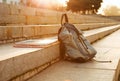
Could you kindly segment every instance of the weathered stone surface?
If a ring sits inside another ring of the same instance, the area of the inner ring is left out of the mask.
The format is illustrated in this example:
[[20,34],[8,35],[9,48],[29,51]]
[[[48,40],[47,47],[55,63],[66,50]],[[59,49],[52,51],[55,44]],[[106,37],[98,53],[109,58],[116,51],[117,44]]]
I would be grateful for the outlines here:
[[[41,26],[35,26],[35,28],[34,32],[35,36],[40,36],[41,30]],[[34,26],[33,25],[33,27],[34,27]]]
[[0,3],[0,15],[9,15],[10,13],[10,6],[6,4]]
[[18,6],[16,5],[10,5],[10,9],[11,13],[9,14],[14,15],[18,15],[20,12],[20,10]]
[[26,19],[25,16],[15,15],[6,15],[2,16],[1,14],[0,19],[1,22],[0,23],[4,23],[5,25],[8,24],[23,24],[24,23],[25,24],[26,23]]
[[58,17],[52,16],[51,17],[45,16],[27,16],[27,24],[60,24],[60,17],[56,18]]
[[82,68],[77,66],[82,66],[82,64],[78,64],[77,62],[77,64],[64,61],[65,62],[60,62],[52,66],[46,70],[40,73],[31,79],[27,81],[113,81],[113,79],[115,71],[113,70],[98,69],[96,68],[97,69],[91,68],[84,68],[84,67]]
[[23,26],[19,27],[15,26],[17,27],[11,27],[12,35],[13,38],[22,38],[23,36],[23,27],[21,27]]
[[[41,9],[28,7],[17,5],[17,6],[15,5],[11,5],[0,3],[0,23],[5,24],[3,23],[8,23],[10,22],[9,18],[10,19],[12,20],[10,24],[12,23],[16,23],[18,24],[22,23],[27,24],[57,24],[55,23],[59,24],[58,23],[60,24],[61,15],[64,13],[62,12],[49,10],[45,9]],[[102,17],[104,18],[97,16],[99,17],[92,15],[94,16],[88,15],[81,15],[73,14],[69,12],[67,12],[70,24],[71,23],[78,24],[82,23],[80,24],[85,23],[103,23],[112,22],[116,22],[116,21],[109,19]],[[23,20],[23,16],[28,18],[27,19],[27,21],[25,17]],[[13,17],[13,15],[14,15],[16,16]],[[21,19],[20,20],[21,17],[22,19],[22,22]],[[20,15],[20,17],[19,19],[19,17]],[[11,17],[12,16],[12,19]]]
[[[56,24],[52,25],[25,25],[21,26],[19,25],[13,26],[13,24],[12,24],[8,26],[1,26],[2,29],[4,27],[5,28],[1,33],[1,38],[3,37],[4,38],[5,36],[6,40],[8,37],[8,39],[15,38],[25,37],[29,38],[34,37],[44,37],[48,36],[57,35],[59,28],[60,30],[60,25]],[[100,33],[96,35],[95,33],[93,36],[94,37],[88,37],[90,36],[87,37],[91,43],[92,42],[96,41],[96,39],[98,39],[103,38],[103,37],[111,32],[111,33],[117,29],[117,26],[114,30],[114,27],[107,27],[109,28],[104,29],[106,28],[101,28],[92,30],[86,33],[85,35],[88,35],[90,33],[94,33],[94,31],[98,31]],[[86,25],[79,24],[75,24],[78,29],[86,30],[87,28],[88,27],[84,28],[86,26],[88,26],[88,24]],[[107,30],[109,32],[103,32],[103,30]],[[99,24],[95,26],[95,28],[100,26],[99,25]],[[3,34],[3,36],[2,36],[2,32],[6,34]],[[110,29],[113,28],[112,30]]]
[[39,16],[26,16],[26,24],[43,24],[41,23],[42,19],[40,16]]
[[[49,62],[58,57],[59,57],[59,46],[58,44],[53,46],[52,46],[48,48],[40,49],[35,48],[37,49],[22,48],[24,49],[15,48],[11,47],[11,46],[7,48],[13,48],[13,49],[17,51],[12,52],[10,53],[13,55],[15,56],[13,57],[14,56],[10,57],[6,56],[5,58],[9,58],[11,59],[7,59],[5,60],[4,58],[1,57],[0,62],[0,81],[6,81],[16,76],[24,73],[34,68],[39,67],[39,66]],[[22,53],[26,51],[26,54]],[[15,52],[18,51],[17,50],[21,52]],[[4,59],[3,61],[2,59],[3,59]],[[3,52],[4,54],[4,51]],[[53,52],[50,52],[51,51]]]
[[45,16],[45,11],[47,11],[47,8],[46,10],[44,9],[37,9],[36,12],[36,16]]
[[12,28],[10,27],[6,27],[7,37],[7,39],[12,39]]
[[0,40],[2,40],[7,39],[6,33],[7,35],[6,28],[4,27],[0,27]]
[[33,26],[35,29],[35,36],[41,36],[52,35],[56,35],[57,34],[60,27],[60,25],[36,25],[38,26]]
[[54,16],[49,16],[51,17],[46,16],[45,17],[41,17],[41,23],[44,24],[60,24],[60,18],[58,16],[58,18]]
[[33,27],[26,26],[24,27],[23,25],[23,37],[25,37],[30,38],[35,36],[35,28]]
[[90,23],[86,24],[73,24],[79,29],[86,30],[99,28],[105,27],[117,24],[118,23]]
[[23,6],[19,6],[19,13],[20,15],[31,16],[35,16],[36,14],[36,8],[29,7]]
[[[53,34],[57,34],[59,29],[60,29],[60,26],[58,25],[50,25],[46,26],[42,26],[40,27],[41,31],[42,32],[39,32],[40,35],[44,35]],[[45,31],[46,31],[46,32],[45,33]],[[48,34],[48,32],[49,32],[49,33]]]
[[54,11],[46,9],[37,9],[36,11],[36,15],[39,16],[49,16],[47,17],[52,16],[57,16],[59,12],[60,14],[59,10],[58,12],[56,11]]

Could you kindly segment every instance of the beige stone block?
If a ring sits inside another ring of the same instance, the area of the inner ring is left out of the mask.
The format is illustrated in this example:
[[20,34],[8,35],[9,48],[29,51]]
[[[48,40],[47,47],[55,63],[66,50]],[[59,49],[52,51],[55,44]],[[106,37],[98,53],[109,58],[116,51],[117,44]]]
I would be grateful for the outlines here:
[[91,23],[86,25],[90,26],[89,27],[89,29],[101,28],[104,27],[108,26],[115,25],[115,23]]
[[0,40],[3,40],[12,39],[12,32],[11,29],[12,31],[11,27],[9,27],[1,26],[0,29]]
[[18,6],[16,5],[10,5],[11,15],[18,15],[20,12],[20,10]]
[[4,27],[0,27],[0,40],[5,39],[6,39],[6,28]]
[[[28,55],[23,55],[28,57],[26,59],[24,56],[24,63],[22,65],[24,66],[23,71],[25,72],[27,70],[34,69],[32,68],[39,67],[41,65],[42,65],[51,61],[52,60],[57,58],[58,56],[59,58],[59,50],[58,45],[55,45],[48,48],[45,48],[41,50],[27,54]],[[49,52],[52,51],[54,52]]]
[[4,15],[6,16],[1,16],[0,20],[2,24],[3,22],[5,25],[8,24],[23,24],[24,23],[25,24],[26,23],[26,19],[25,16],[13,15]]
[[91,24],[88,24],[88,25],[89,28],[87,28],[92,30],[93,29],[99,28],[105,25],[100,26],[102,25],[96,23],[94,24],[95,23]]
[[15,20],[17,24],[26,24],[26,16],[22,16],[18,15],[17,17],[18,19],[14,20],[15,23]]
[[8,4],[0,3],[0,15],[9,15],[10,13],[10,6]]
[[3,15],[5,16],[1,15],[0,16],[0,24],[5,25],[9,22],[11,21],[8,19],[8,15]]
[[49,17],[45,16],[46,17],[41,17],[41,24],[60,24],[60,19],[54,16],[52,17],[53,16]]
[[56,35],[57,34],[59,29],[60,29],[60,25],[32,25],[34,26],[30,25],[35,28],[34,29],[35,36],[41,36],[52,35]]
[[74,24],[77,29],[86,30],[90,29],[89,28],[89,26],[84,24]]
[[44,16],[45,17],[39,16],[27,16],[27,24],[60,24],[60,18],[58,18],[54,16],[53,17],[51,16],[52,17]]
[[45,16],[44,13],[46,12],[42,12],[46,10],[44,9],[36,9],[36,16]]
[[84,22],[80,19],[74,18],[70,18],[69,21],[70,23],[75,24],[80,24]]
[[23,27],[23,37],[31,38],[31,37],[35,36],[35,28],[30,26],[27,26]]
[[52,24],[56,23],[60,23],[61,15],[61,13],[59,12],[49,10],[45,9],[39,9],[36,11],[36,15],[41,17],[42,19],[41,23],[46,24],[50,24],[48,23]]
[[[13,78],[13,76],[17,71],[13,69],[16,69],[12,66],[14,66],[13,59],[9,59],[9,60],[0,61],[0,81],[8,81],[12,76]],[[20,68],[19,67],[19,69],[20,69]]]
[[34,27],[35,31],[35,36],[40,36],[41,30],[41,26],[36,26]]
[[29,24],[41,24],[42,18],[39,16],[27,16],[26,19],[26,23]]
[[99,38],[100,39],[101,39],[107,35],[109,33],[111,33],[107,31],[105,32],[100,32],[98,36]]
[[98,34],[94,34],[92,35],[86,36],[87,40],[91,43],[96,42],[94,41],[98,40]]
[[35,16],[36,14],[36,8],[29,7],[23,6],[19,6],[20,15],[31,16]]
[[46,11],[45,10],[44,15],[49,17],[50,16],[56,17],[57,16],[57,12],[55,11]]
[[0,29],[0,40],[8,39],[7,38],[7,36],[6,33],[7,35],[6,28],[1,26]]
[[57,16],[58,14],[58,12],[56,11],[45,9],[37,9],[36,11],[36,15],[39,16],[48,16],[46,17],[53,16]]
[[21,27],[15,26],[17,27],[11,27],[12,35],[13,38],[20,38],[21,37],[22,39],[23,33],[23,27]]
[[41,31],[40,34],[42,35],[46,35],[53,34],[53,35],[57,34],[59,29],[60,29],[60,26],[58,25],[50,25],[46,26],[42,26],[40,27]]
[[[23,27],[17,27],[5,26],[1,26],[0,29],[0,40],[7,40],[7,42],[9,42],[13,41],[13,38],[18,38],[22,37],[22,31],[23,33],[22,28]],[[11,40],[8,40],[9,39]]]
[[[7,36],[7,40],[8,39],[12,39],[12,28],[10,27],[6,27]],[[8,40],[10,41],[12,40]]]
[[[40,67],[40,66],[45,64],[59,57],[59,45],[57,44],[53,44],[55,45],[51,45],[49,48],[45,48],[41,49],[41,48],[35,50],[35,48],[22,48],[24,49],[20,48],[15,48],[11,47],[11,50],[8,51],[12,51],[8,54],[10,55],[10,57],[8,56],[4,58],[6,58],[8,59],[0,60],[0,81],[8,81],[13,78],[17,76],[25,73],[34,69],[36,69],[36,67]],[[1,51],[4,53],[6,52]],[[26,76],[29,77],[29,75]],[[9,46],[8,48],[10,49]],[[23,81],[22,79],[21,81]]]
[[0,15],[0,25],[5,25],[5,21],[2,20],[4,19],[2,15]]

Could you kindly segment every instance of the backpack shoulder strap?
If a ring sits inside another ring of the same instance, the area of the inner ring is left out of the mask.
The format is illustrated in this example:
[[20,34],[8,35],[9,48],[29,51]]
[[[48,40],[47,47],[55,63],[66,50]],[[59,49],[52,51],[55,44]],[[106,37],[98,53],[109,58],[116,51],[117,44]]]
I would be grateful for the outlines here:
[[[64,14],[62,14],[61,21],[61,26],[62,26],[69,22],[68,19],[68,17],[66,13]],[[66,25],[67,30],[68,29],[73,29],[77,34],[78,35],[83,33],[80,33],[74,25],[70,24],[68,25],[70,25],[72,26],[68,28]],[[65,20],[64,22],[63,24],[63,20]]]
[[65,24],[63,23],[63,19],[65,19],[65,23],[68,23],[68,19],[67,14],[62,14],[61,21],[61,25]]

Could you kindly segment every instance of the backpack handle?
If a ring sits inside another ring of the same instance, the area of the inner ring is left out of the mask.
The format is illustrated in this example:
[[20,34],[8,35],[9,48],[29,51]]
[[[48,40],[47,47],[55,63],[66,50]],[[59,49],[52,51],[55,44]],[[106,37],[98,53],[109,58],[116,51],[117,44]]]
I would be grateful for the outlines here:
[[68,23],[68,18],[67,14],[62,14],[61,21],[61,25],[63,25],[63,19],[65,19],[65,23]]

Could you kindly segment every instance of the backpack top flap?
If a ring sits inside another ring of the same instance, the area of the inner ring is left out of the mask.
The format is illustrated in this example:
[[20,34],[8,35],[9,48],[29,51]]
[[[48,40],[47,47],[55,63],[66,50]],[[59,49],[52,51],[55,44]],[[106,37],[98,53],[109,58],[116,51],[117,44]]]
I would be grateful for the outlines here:
[[[65,26],[68,30],[71,29],[75,31],[78,35],[84,33],[82,31],[78,31],[78,30],[74,25],[69,23],[67,14],[62,14],[61,21],[61,26],[64,27]],[[63,24],[63,20],[65,20],[64,22]],[[61,30],[61,29],[60,28],[60,30]]]

